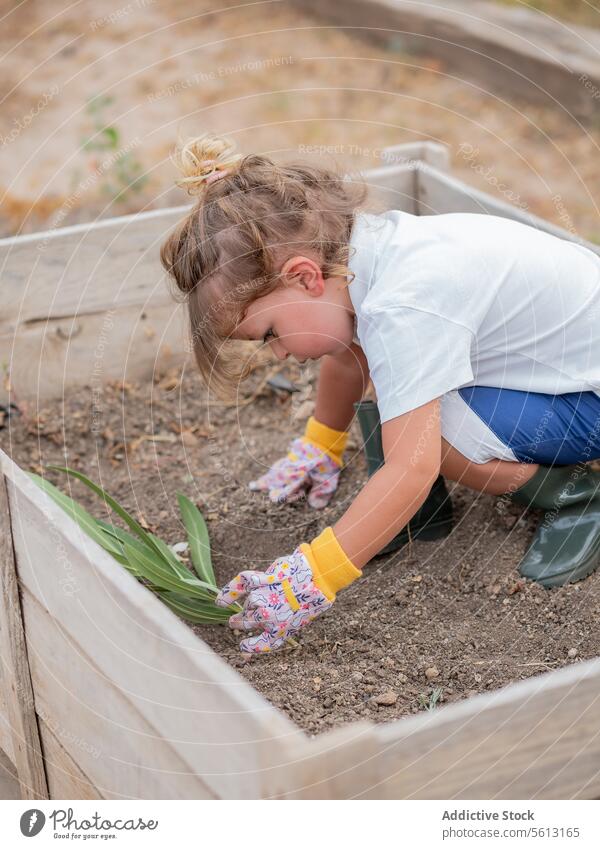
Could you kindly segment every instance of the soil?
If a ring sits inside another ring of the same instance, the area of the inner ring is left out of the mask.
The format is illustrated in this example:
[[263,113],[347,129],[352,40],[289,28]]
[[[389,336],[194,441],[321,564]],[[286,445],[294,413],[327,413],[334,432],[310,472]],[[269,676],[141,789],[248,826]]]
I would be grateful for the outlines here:
[[[450,484],[456,524],[448,538],[434,542],[415,541],[389,556],[376,557],[365,568],[363,578],[340,593],[334,607],[303,631],[298,648],[246,659],[237,648],[241,636],[225,625],[193,629],[261,693],[311,735],[363,717],[379,723],[427,709],[432,702],[449,703],[599,654],[600,571],[576,584],[550,590],[519,578],[517,567],[541,514],[511,504],[500,510],[503,500]],[[238,407],[208,406],[205,390],[192,368],[158,375],[150,384],[107,384],[101,397],[86,388],[33,413],[26,403],[4,423],[0,444],[22,468],[39,472],[49,463],[65,464],[87,473],[171,545],[184,539],[175,494],[181,490],[198,504],[208,522],[215,569],[220,585],[242,568],[263,568],[336,521],[368,476],[357,423],[353,424],[346,466],[334,501],[322,511],[315,511],[304,501],[276,506],[263,494],[251,492],[246,485],[285,452],[290,440],[300,433],[313,408],[316,364],[285,366],[285,373],[301,387],[299,393],[280,395],[264,385],[265,367],[255,370],[241,388],[249,400]],[[48,478],[80,501],[98,518],[106,518],[104,505],[82,485],[57,472],[45,472]]]

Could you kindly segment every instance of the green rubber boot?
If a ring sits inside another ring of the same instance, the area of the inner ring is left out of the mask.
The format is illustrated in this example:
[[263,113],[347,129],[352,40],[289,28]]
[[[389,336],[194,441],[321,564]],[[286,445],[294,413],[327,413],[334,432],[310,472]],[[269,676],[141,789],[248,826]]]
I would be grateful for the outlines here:
[[[447,491],[444,478],[440,475],[434,483],[425,501],[409,522],[376,556],[387,554],[397,550],[407,543],[409,539],[434,540],[445,537],[451,532],[453,525],[453,513],[451,499]],[[384,464],[380,418],[377,405],[374,401],[361,401],[354,404],[362,435],[369,478]]]
[[594,471],[584,463],[564,466],[540,466],[531,478],[523,485],[512,493],[507,493],[508,497],[514,502],[528,506],[550,510],[560,508],[587,501],[596,494],[600,495],[600,474]]
[[584,464],[580,463],[575,465],[556,467],[541,466],[527,483],[509,496],[515,502],[546,510],[529,548],[519,566],[520,574],[549,588],[580,580],[595,571],[600,564],[600,475]]

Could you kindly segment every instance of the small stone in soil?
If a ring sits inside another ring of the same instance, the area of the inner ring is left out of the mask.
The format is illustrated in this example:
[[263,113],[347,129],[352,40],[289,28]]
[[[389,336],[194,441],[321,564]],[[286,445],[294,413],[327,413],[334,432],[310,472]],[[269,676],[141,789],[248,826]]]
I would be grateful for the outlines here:
[[434,666],[425,669],[425,677],[429,680],[433,680],[437,678],[440,674],[438,669]]
[[570,658],[574,658],[576,657],[578,653],[577,649],[573,648],[572,648],[568,650],[568,657]]
[[397,703],[398,696],[396,692],[390,690],[380,694],[378,696],[374,697],[374,701],[379,705],[386,706],[391,706]]

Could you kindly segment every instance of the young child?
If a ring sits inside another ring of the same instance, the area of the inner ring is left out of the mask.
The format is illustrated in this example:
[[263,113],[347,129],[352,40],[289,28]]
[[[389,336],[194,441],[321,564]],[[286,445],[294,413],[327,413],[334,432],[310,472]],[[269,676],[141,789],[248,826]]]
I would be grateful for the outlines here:
[[232,360],[228,339],[262,340],[278,359],[321,360],[316,406],[303,435],[293,441],[286,456],[250,485],[278,501],[307,495],[310,506],[322,508],[335,492],[355,402],[361,399],[370,375],[377,396],[385,463],[367,482],[338,521],[273,562],[266,571],[242,570],[220,592],[216,603],[244,602],[243,611],[229,618],[231,627],[259,632],[240,643],[243,652],[269,652],[332,606],[338,592],[360,577],[362,568],[418,513],[439,474],[482,492],[505,495],[514,502],[553,511],[561,521],[544,522],[523,573],[552,585],[583,577],[597,567],[600,555],[600,476],[584,463],[600,457],[600,258],[587,248],[502,217],[464,213],[417,216],[397,209],[377,214],[360,210],[367,188],[335,171],[306,163],[276,164],[265,156],[235,154],[232,142],[210,133],[180,145],[176,162],[184,176],[177,182],[200,200],[162,246],[161,261],[186,297],[194,352],[202,377],[224,398],[249,367]]

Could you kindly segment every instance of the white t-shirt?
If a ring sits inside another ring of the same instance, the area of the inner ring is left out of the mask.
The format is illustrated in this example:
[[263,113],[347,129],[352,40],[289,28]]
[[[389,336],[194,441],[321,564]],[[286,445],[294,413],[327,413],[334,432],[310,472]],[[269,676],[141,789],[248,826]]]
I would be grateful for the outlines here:
[[397,209],[380,214],[356,213],[351,238],[350,268],[356,275],[348,290],[356,313],[356,341],[364,350],[375,389],[382,423],[462,386],[481,385],[553,394],[590,390],[600,394],[600,257],[587,248],[501,216],[471,213],[449,213],[421,217]]

